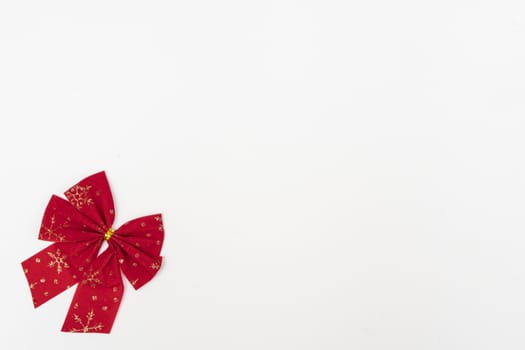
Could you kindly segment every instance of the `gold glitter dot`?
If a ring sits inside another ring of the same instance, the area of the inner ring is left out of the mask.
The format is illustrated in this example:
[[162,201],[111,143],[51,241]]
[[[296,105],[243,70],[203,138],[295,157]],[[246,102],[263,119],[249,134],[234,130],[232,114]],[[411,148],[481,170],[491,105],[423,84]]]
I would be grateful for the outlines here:
[[40,261],[40,258],[36,258],[35,261],[36,263],[40,263],[41,259]]
[[46,281],[46,279],[45,278],[41,278],[40,281],[41,283],[45,283]]
[[109,308],[105,305],[100,308],[104,311],[107,311],[108,309]]
[[54,279],[53,282],[56,286],[58,284],[58,280],[56,279]]

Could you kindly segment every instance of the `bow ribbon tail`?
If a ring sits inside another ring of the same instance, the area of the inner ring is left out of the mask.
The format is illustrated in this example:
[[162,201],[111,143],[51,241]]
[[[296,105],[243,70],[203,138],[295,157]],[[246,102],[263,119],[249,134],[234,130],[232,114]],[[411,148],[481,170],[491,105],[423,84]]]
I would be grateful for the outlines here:
[[22,262],[22,267],[29,285],[32,296],[34,307],[36,308],[77,283],[79,279],[79,267],[82,261],[89,261],[95,257],[100,245],[95,244],[91,247],[86,247],[86,243],[54,243]]
[[75,293],[62,328],[62,332],[105,333],[110,333],[112,327],[120,305],[123,293],[123,285],[122,278],[115,254],[112,249],[108,249],[98,256],[87,270],[83,274]]

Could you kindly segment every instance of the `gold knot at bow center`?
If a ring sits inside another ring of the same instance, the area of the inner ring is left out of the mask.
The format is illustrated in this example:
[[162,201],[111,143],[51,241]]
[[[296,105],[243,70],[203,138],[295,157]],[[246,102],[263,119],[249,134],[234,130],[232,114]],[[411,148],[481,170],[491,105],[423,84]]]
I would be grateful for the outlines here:
[[106,241],[108,241],[114,233],[114,230],[111,228],[110,227],[106,233],[105,232],[104,239]]

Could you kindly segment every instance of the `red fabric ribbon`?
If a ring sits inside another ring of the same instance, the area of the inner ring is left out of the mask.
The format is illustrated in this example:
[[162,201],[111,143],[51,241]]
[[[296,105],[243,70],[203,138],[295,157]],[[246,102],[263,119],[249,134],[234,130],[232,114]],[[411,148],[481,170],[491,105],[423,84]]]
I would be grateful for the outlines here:
[[[66,200],[53,195],[46,208],[38,239],[47,241],[56,242],[21,263],[29,284],[35,308],[72,286],[78,283],[77,288],[62,328],[63,332],[110,333],[123,295],[123,283],[121,271],[136,290],[153,278],[160,268],[162,260],[160,253],[163,243],[164,233],[161,214],[145,216],[127,222],[116,230],[112,229],[115,214],[113,200],[108,181],[104,172],[100,172],[84,179],[65,192]],[[97,255],[104,241],[108,242],[108,249]]]

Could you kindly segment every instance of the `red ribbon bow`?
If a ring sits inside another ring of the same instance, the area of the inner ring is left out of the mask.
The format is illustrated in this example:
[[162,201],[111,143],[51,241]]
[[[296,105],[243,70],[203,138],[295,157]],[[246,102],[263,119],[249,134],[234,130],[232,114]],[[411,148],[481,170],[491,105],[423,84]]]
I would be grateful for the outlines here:
[[[129,221],[116,230],[112,228],[115,214],[113,200],[108,181],[104,172],[100,172],[84,179],[65,192],[66,200],[54,195],[50,199],[43,218],[39,236],[40,240],[56,242],[21,263],[29,284],[35,308],[79,282],[62,329],[63,332],[110,333],[123,295],[123,284],[121,270],[136,290],[152,279],[159,269],[162,261],[160,254],[164,236],[161,214],[146,216]],[[98,253],[104,241],[108,242],[108,248],[98,256]]]

